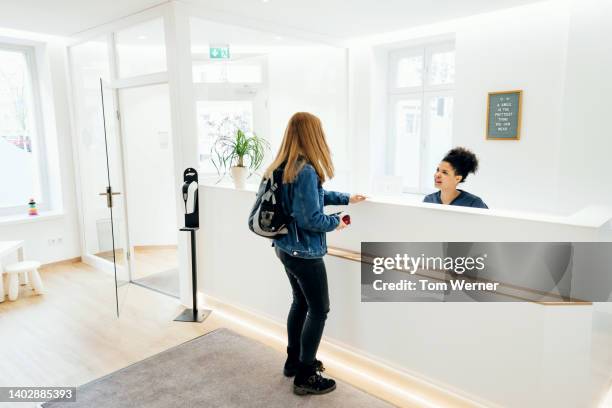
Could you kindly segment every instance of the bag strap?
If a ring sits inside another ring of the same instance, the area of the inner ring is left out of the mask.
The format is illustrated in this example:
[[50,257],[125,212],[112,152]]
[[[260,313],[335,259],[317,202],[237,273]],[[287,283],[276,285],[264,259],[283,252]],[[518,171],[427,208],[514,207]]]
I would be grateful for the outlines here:
[[[275,172],[279,170],[281,174],[279,178],[280,183],[279,184],[281,199],[283,195],[283,185],[286,184],[282,181],[284,174],[285,167],[287,163],[286,160],[273,171]],[[294,189],[293,183],[288,183],[288,193],[289,205],[291,205],[293,198],[293,187]],[[286,207],[284,201],[281,201],[282,208],[285,216],[289,218],[293,219],[290,214],[290,212]]]

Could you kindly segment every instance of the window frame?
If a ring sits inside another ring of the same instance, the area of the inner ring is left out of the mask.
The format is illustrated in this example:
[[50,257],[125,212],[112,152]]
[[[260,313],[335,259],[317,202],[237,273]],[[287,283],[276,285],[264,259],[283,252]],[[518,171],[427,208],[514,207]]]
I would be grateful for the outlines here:
[[[421,100],[421,126],[419,138],[419,170],[418,187],[408,187],[402,184],[402,193],[426,194],[432,191],[427,182],[429,176],[426,164],[431,142],[431,136],[429,132],[429,106],[433,98],[446,96],[454,98],[456,81],[446,84],[430,85],[430,69],[433,55],[440,52],[449,51],[456,52],[455,41],[431,42],[389,51],[388,57],[387,103],[388,109],[387,122],[386,165],[386,175],[395,175],[396,159],[395,155],[396,145],[396,103],[403,99]],[[410,87],[396,87],[396,83],[398,67],[398,62],[404,57],[422,56],[423,64],[422,68],[423,76],[421,85]]]
[[[38,211],[47,211],[51,209],[50,203],[51,199],[48,172],[47,152],[46,148],[44,119],[42,109],[42,104],[40,88],[40,81],[38,73],[36,50],[34,46],[0,42],[0,50],[15,52],[19,52],[24,55],[28,69],[28,75],[31,86],[31,93],[33,112],[34,129],[35,133],[32,138],[32,144],[35,148],[34,153],[38,162],[38,174],[40,185],[41,195],[36,203]],[[29,206],[26,202],[22,205],[0,207],[0,216],[6,216],[22,214],[26,214]]]
[[[403,94],[416,92],[420,92],[424,85],[426,78],[425,66],[426,62],[425,47],[421,46],[419,47],[413,47],[389,52],[389,74],[388,89],[390,94]],[[401,59],[420,56],[423,62],[422,69],[423,76],[421,85],[410,87],[399,87],[395,85],[398,69],[398,64]]]

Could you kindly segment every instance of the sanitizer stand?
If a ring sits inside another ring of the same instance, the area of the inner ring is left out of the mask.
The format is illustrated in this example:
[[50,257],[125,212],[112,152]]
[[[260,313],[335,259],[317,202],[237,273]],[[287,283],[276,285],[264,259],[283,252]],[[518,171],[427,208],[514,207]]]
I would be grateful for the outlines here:
[[184,182],[182,191],[185,204],[185,227],[179,229],[182,231],[190,231],[190,236],[192,283],[192,309],[186,309],[178,316],[173,321],[192,322],[202,322],[211,314],[212,310],[198,310],[197,303],[197,264],[196,260],[197,256],[196,233],[199,229],[198,180],[197,170],[188,167],[184,172]]

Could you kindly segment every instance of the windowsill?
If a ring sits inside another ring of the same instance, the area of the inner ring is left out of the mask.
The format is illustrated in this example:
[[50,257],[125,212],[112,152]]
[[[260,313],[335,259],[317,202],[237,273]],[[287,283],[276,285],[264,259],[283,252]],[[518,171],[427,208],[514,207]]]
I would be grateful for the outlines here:
[[224,189],[225,190],[233,190],[241,192],[256,193],[258,189],[259,184],[247,182],[244,189],[237,189],[234,185],[232,181],[227,180],[223,180],[218,183],[212,182],[205,180],[204,181],[200,180],[199,185],[204,187]]
[[64,213],[60,211],[42,211],[44,212],[39,212],[39,214],[35,216],[31,216],[26,214],[12,215],[4,216],[0,216],[0,226],[5,226],[17,224],[34,222],[41,221],[47,221],[64,217]]

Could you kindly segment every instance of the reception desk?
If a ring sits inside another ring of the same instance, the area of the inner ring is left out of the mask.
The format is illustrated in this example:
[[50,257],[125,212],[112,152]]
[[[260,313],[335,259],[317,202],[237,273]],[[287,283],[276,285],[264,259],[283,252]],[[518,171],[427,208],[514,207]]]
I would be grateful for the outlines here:
[[[610,215],[605,208],[594,208],[566,217],[430,205],[402,199],[372,197],[369,201],[343,208],[351,214],[352,226],[328,234],[328,244],[332,249],[326,258],[331,304],[324,340],[340,345],[396,369],[453,391],[488,406],[519,407],[578,407],[594,399],[594,379],[591,374],[591,335],[595,304],[557,306],[526,302],[518,303],[362,303],[360,296],[360,242],[368,241],[612,241]],[[254,189],[236,190],[232,186],[202,185],[200,190],[199,291],[284,325],[291,299],[289,283],[269,241],[249,232],[246,221],[256,193]],[[343,207],[330,207],[330,213]]]

